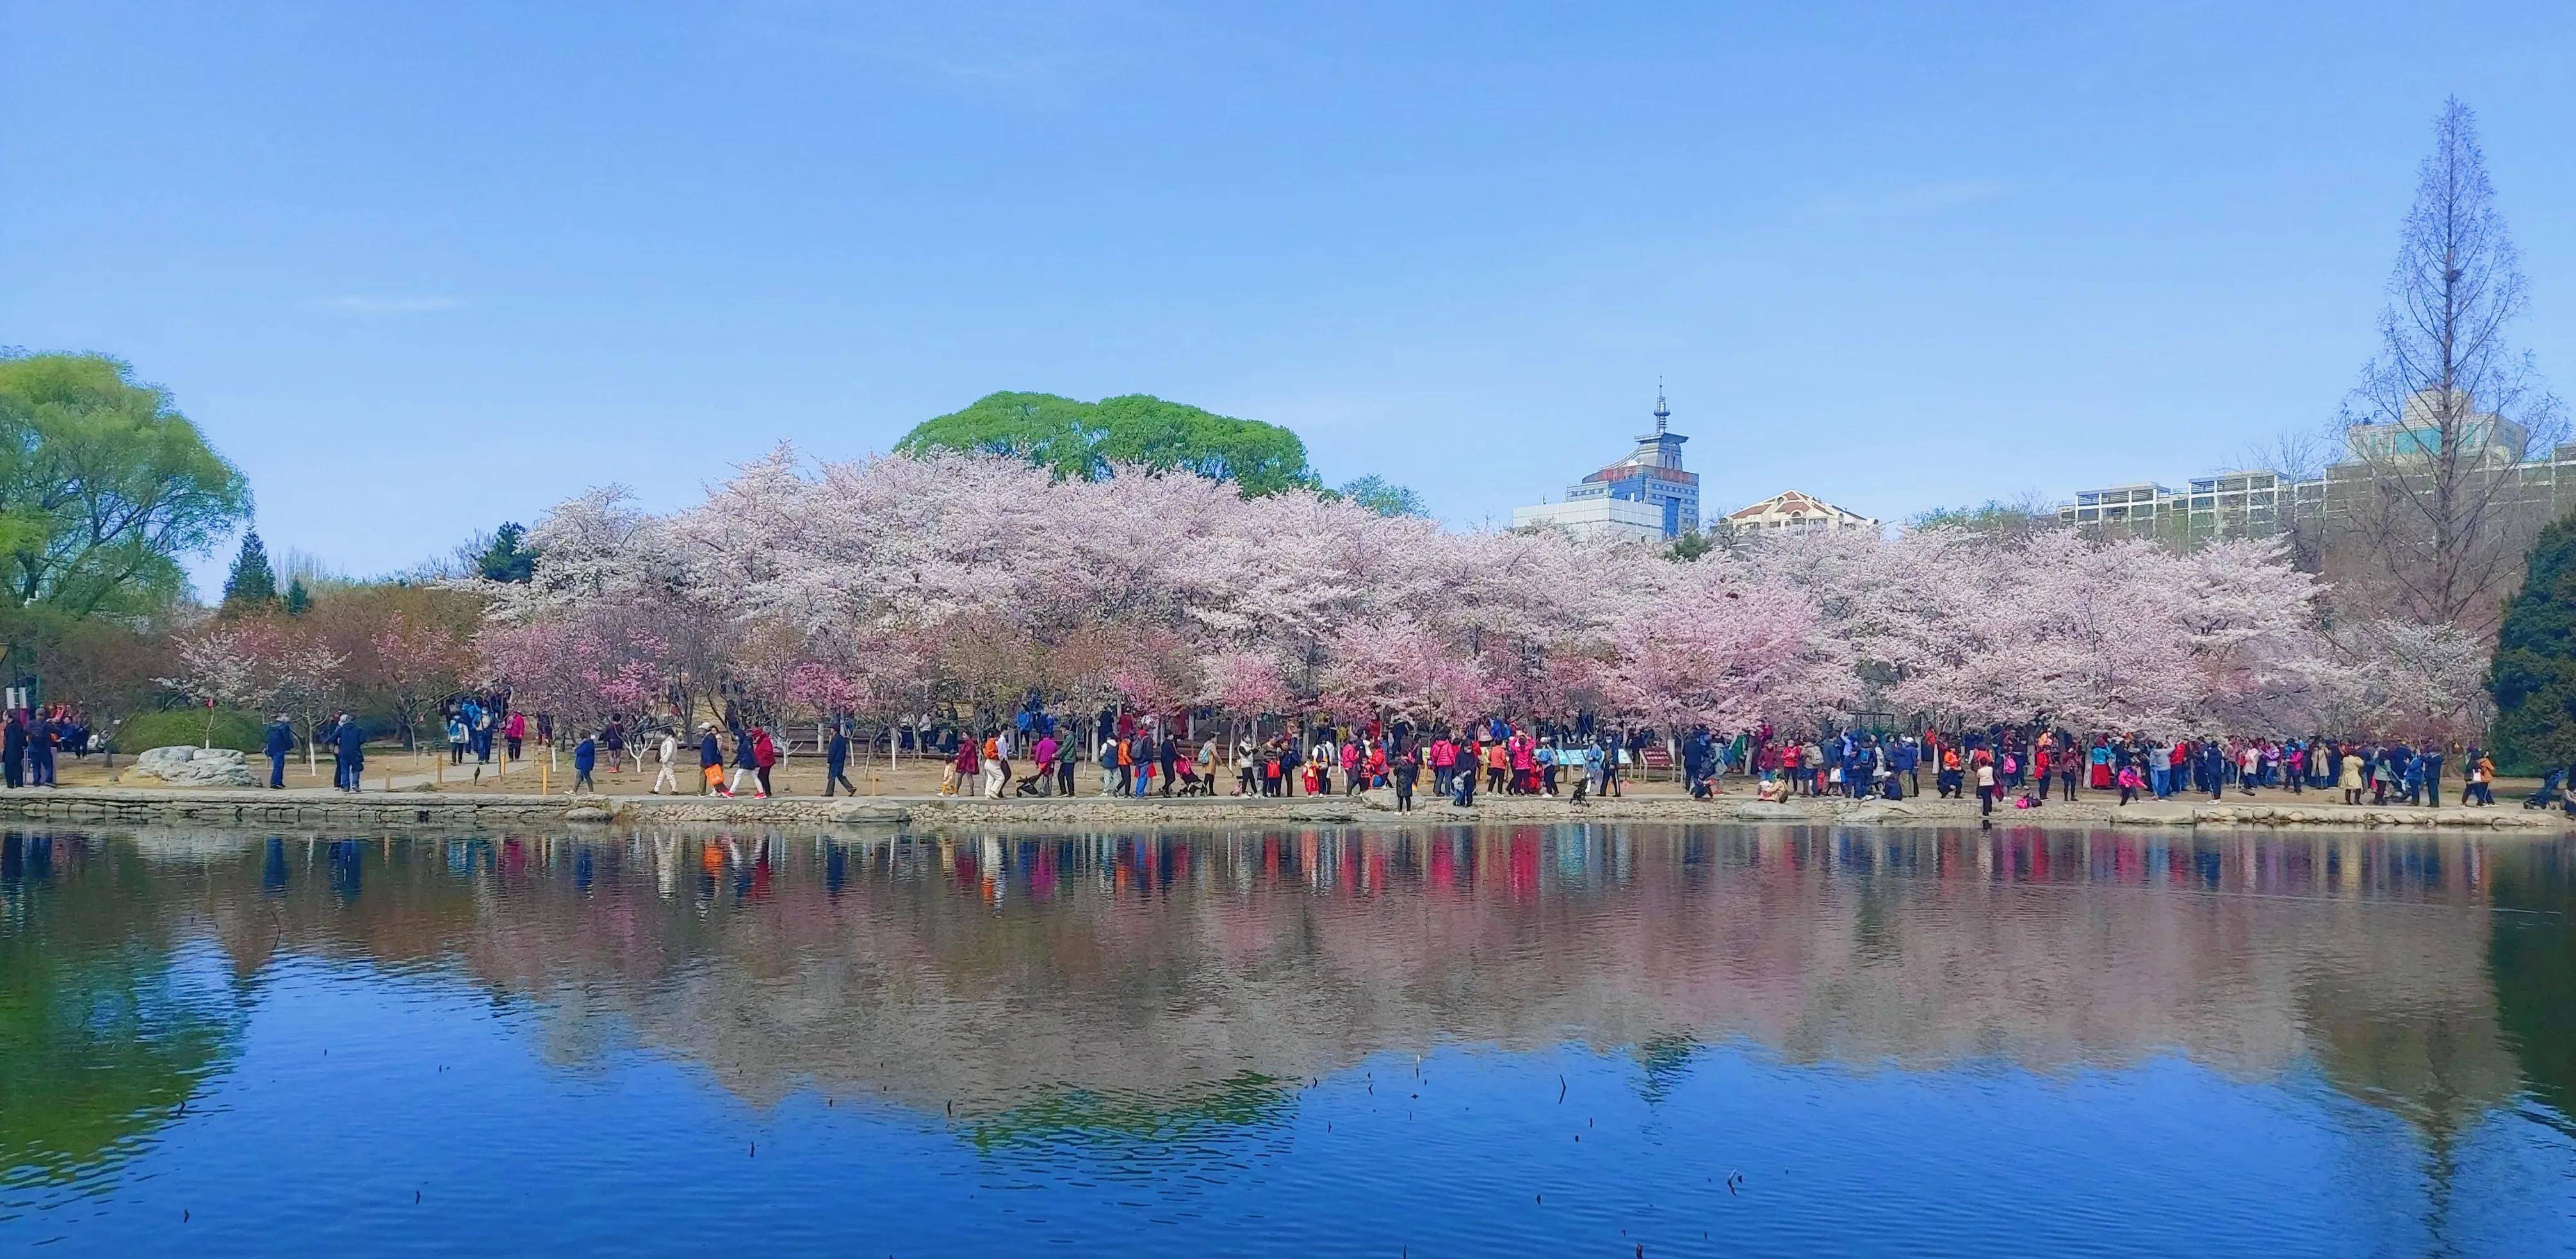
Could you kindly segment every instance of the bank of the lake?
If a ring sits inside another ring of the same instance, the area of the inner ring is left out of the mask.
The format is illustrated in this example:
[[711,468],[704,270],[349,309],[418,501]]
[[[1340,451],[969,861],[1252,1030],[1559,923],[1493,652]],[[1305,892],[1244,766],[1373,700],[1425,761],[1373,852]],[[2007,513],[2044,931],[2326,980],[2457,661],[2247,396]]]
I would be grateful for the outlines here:
[[[0,818],[123,825],[348,825],[474,829],[543,824],[608,825],[763,824],[803,826],[1164,826],[1299,825],[1446,826],[1474,823],[1536,824],[1574,822],[1732,823],[1852,826],[1978,825],[1977,802],[1933,798],[1891,802],[1814,798],[1771,803],[1725,794],[1710,802],[1657,794],[1573,802],[1566,798],[1489,796],[1466,808],[1432,802],[1398,813],[1388,792],[1352,796],[1148,798],[1086,796],[988,799],[929,796],[804,797],[590,796],[432,791],[349,793],[321,790],[101,788],[0,792]],[[2069,802],[1995,810],[1992,823],[2020,827],[2327,827],[2339,829],[2473,831],[2554,840],[2570,834],[2571,820],[2557,811],[2498,807],[2347,806],[2337,802],[2233,797],[2222,801]]]

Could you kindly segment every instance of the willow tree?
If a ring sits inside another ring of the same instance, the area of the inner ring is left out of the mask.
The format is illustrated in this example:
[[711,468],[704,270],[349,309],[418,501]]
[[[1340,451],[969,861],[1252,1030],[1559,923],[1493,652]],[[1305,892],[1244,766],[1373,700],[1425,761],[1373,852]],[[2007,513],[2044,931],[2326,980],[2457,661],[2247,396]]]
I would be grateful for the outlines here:
[[166,390],[137,381],[127,364],[99,355],[45,354],[0,357],[0,575],[12,605],[78,617],[103,612],[131,615],[151,610],[186,589],[180,558],[203,552],[248,514],[251,494],[240,472],[208,446],[198,428],[175,408]]

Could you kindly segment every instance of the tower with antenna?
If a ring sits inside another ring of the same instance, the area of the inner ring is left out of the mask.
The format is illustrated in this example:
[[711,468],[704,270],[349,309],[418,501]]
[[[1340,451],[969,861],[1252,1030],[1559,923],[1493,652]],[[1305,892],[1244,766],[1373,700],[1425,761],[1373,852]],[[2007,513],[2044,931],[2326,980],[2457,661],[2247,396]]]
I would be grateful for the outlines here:
[[1659,376],[1653,413],[1653,431],[1637,435],[1631,454],[1567,487],[1562,502],[1514,509],[1514,525],[1553,524],[1581,533],[1648,540],[1676,538],[1700,528],[1699,476],[1684,469],[1681,450],[1688,437],[1670,431],[1670,411],[1663,382]]

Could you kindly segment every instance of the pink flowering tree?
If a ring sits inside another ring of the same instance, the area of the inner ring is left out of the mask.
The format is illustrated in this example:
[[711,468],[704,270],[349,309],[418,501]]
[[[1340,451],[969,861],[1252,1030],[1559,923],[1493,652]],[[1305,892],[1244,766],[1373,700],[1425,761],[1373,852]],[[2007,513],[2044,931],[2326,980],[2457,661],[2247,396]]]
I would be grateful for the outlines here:
[[1495,699],[1495,690],[1473,654],[1409,616],[1399,613],[1346,627],[1331,640],[1328,663],[1320,677],[1324,710],[1349,721],[1385,716],[1430,723],[1468,721],[1487,711]]
[[258,665],[269,681],[268,702],[294,718],[302,729],[308,762],[308,776],[316,776],[318,754],[313,743],[321,723],[336,713],[345,693],[348,658],[319,640],[296,641],[281,634],[263,653]]
[[1689,582],[1622,624],[1614,635],[1616,662],[1608,668],[1608,691],[1619,709],[1671,732],[1702,723],[1721,731],[1744,729],[1764,721],[1808,720],[1852,703],[1856,693],[1842,644],[1823,632],[1814,602],[1793,588],[1720,576]]
[[179,671],[156,681],[204,708],[207,714],[203,745],[210,747],[215,716],[221,708],[257,708],[269,693],[270,683],[261,675],[260,656],[267,631],[255,622],[216,625],[174,638],[172,648]]

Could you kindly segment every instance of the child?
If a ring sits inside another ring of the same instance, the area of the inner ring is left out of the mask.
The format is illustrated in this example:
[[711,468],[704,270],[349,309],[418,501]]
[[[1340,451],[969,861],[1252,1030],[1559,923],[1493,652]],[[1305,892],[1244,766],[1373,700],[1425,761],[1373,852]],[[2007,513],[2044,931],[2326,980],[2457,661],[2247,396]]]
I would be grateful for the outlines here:
[[2122,766],[2118,771],[2116,780],[2119,792],[2118,804],[2124,806],[2134,800],[2143,786],[2142,779],[2135,764]]

